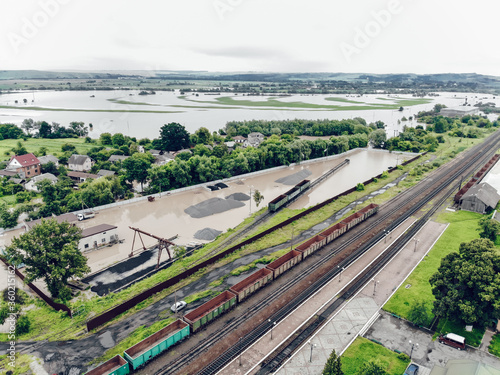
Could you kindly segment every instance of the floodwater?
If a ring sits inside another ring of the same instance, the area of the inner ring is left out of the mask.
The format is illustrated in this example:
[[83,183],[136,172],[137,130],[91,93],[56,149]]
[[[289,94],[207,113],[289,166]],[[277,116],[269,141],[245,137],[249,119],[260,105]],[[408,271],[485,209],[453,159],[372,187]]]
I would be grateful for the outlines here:
[[[138,138],[158,138],[160,126],[170,122],[179,122],[191,133],[203,126],[214,132],[223,128],[228,121],[241,121],[253,119],[271,120],[302,119],[344,119],[358,117],[364,118],[367,122],[382,121],[387,124],[386,132],[390,137],[402,130],[404,125],[415,126],[416,121],[397,122],[404,116],[408,118],[423,110],[429,110],[437,103],[453,106],[463,105],[466,97],[472,105],[480,101],[500,104],[500,99],[487,94],[467,93],[441,93],[427,104],[405,107],[404,111],[392,110],[357,110],[335,111],[324,109],[308,109],[290,108],[233,106],[216,103],[217,98],[228,96],[235,100],[264,101],[274,96],[246,96],[232,94],[214,95],[198,94],[198,96],[187,94],[184,98],[179,92],[159,91],[154,95],[140,96],[137,90],[115,90],[111,91],[51,91],[17,92],[0,95],[0,105],[13,106],[17,108],[0,108],[0,123],[9,122],[19,124],[26,118],[32,118],[36,121],[58,122],[65,126],[74,120],[93,124],[93,129],[89,135],[96,138],[103,132],[115,133],[119,132]],[[396,99],[413,99],[410,95],[390,95],[374,94],[361,97],[341,95],[296,95],[276,98],[281,102],[300,102],[324,105],[346,106],[383,103],[389,104]],[[328,98],[339,98],[362,103],[358,104],[324,100]],[[35,110],[26,109],[31,106],[65,110],[59,111]],[[16,99],[20,104],[14,104]],[[23,99],[28,100],[25,105]]]
[[[259,207],[266,206],[272,199],[289,190],[291,186],[275,182],[280,178],[289,176],[305,169],[311,171],[310,180],[316,179],[347,158],[351,159],[350,164],[342,168],[313,190],[309,190],[292,204],[292,208],[308,207],[338,194],[355,185],[381,173],[389,167],[413,156],[408,154],[391,153],[378,150],[357,149],[328,159],[323,159],[270,171],[266,171],[250,176],[243,176],[239,179],[227,182],[228,188],[212,191],[202,187],[192,190],[170,194],[164,193],[153,202],[143,201],[124,205],[100,211],[95,217],[78,223],[79,227],[86,228],[105,223],[118,226],[118,238],[126,240],[119,244],[86,253],[92,271],[96,271],[108,265],[126,258],[131,251],[134,233],[128,226],[134,227],[163,238],[178,237],[174,242],[180,245],[185,245],[191,242],[204,242],[194,239],[194,235],[199,229],[210,228],[226,232],[229,228],[233,228],[256,210],[254,199],[244,202],[244,206],[221,213],[201,218],[193,218],[183,211],[188,207],[212,198],[224,198],[235,193],[244,193],[250,195],[257,189],[261,192],[264,198]],[[0,246],[8,246],[12,237],[21,234],[22,229],[5,233],[0,239]],[[153,238],[142,236],[147,248],[157,243]],[[136,237],[134,251],[142,249],[140,239]]]

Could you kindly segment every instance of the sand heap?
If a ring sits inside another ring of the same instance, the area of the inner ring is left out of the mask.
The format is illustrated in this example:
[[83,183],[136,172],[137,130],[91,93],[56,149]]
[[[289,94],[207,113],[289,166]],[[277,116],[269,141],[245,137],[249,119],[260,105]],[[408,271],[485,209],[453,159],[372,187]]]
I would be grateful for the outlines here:
[[200,230],[199,230],[194,234],[194,238],[201,240],[205,240],[210,241],[214,240],[218,235],[222,233],[222,231],[220,231],[210,228],[205,228]]
[[238,201],[246,201],[250,200],[250,196],[244,193],[239,192],[230,195],[225,198],[228,199],[232,199]]
[[183,211],[188,214],[194,218],[201,218],[215,214],[223,212],[236,208],[244,206],[245,204],[239,201],[232,199],[212,198],[205,201],[199,203],[195,205],[190,206]]
[[313,173],[308,169],[304,169],[300,171],[291,175],[275,180],[275,182],[284,184],[285,185],[295,185],[305,179]]

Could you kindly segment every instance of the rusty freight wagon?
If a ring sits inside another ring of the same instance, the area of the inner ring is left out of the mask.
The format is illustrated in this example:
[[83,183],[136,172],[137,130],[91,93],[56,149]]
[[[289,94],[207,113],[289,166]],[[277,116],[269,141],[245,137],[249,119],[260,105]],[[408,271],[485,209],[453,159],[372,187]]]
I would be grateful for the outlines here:
[[248,296],[255,292],[273,280],[273,272],[266,268],[262,268],[252,274],[248,277],[236,284],[232,286],[229,290],[238,296],[238,302],[240,302]]
[[326,237],[326,243],[329,243],[347,231],[347,227],[345,224],[340,222],[320,233],[322,236]]
[[309,255],[326,244],[326,237],[320,234],[319,234],[308,240],[295,248],[295,250],[299,251],[303,253],[303,255],[302,259],[304,259]]
[[364,214],[358,211],[359,212],[357,212],[353,214],[341,221],[341,223],[343,223],[347,226],[347,230],[349,230],[360,222],[363,221],[364,215]]
[[130,373],[129,363],[120,355],[116,355],[116,356],[107,361],[93,369],[84,374],[86,375],[126,375]]
[[379,207],[377,204],[372,203],[370,204],[359,211],[357,211],[364,214],[363,220],[365,220],[377,212]]
[[234,306],[237,302],[237,296],[232,292],[227,290],[207,302],[196,309],[188,313],[184,316],[184,320],[189,323],[193,332],[197,331],[206,324],[210,322]]
[[134,370],[145,363],[152,358],[160,354],[186,337],[190,335],[190,326],[183,321],[179,319],[148,337],[135,345],[124,351],[124,356]]
[[266,268],[270,269],[273,273],[273,277],[274,279],[298,263],[302,260],[302,253],[296,250],[292,250],[273,262],[267,265]]

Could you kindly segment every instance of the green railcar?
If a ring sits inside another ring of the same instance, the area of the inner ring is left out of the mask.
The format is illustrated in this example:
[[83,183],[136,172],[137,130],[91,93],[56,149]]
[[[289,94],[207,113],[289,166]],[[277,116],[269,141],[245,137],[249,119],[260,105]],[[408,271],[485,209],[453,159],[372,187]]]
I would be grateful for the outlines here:
[[280,195],[269,203],[268,207],[271,212],[275,212],[276,211],[282,206],[288,202],[288,196],[284,195]]
[[185,321],[190,324],[192,333],[202,328],[206,324],[207,324],[234,306],[237,302],[237,295],[227,290],[184,316]]
[[125,351],[124,356],[134,370],[144,364],[152,358],[158,355],[185,338],[190,335],[190,326],[185,322],[180,319],[158,331]]
[[84,374],[86,375],[126,375],[130,373],[130,369],[129,364],[122,356],[116,354],[116,356],[107,361],[95,368]]

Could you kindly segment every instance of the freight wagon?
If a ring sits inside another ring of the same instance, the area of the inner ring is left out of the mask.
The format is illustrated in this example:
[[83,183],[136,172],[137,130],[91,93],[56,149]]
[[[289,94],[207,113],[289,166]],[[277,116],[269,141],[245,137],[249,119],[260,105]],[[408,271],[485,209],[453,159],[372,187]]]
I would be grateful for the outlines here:
[[226,311],[232,308],[237,302],[237,296],[232,291],[227,290],[225,291],[196,309],[188,313],[184,316],[184,320],[189,323],[193,333],[202,327],[218,317]]
[[236,284],[232,286],[229,290],[238,296],[238,302],[240,302],[248,296],[256,291],[266,285],[273,280],[273,272],[266,268],[262,268],[252,274],[248,277]]
[[124,356],[134,370],[144,364],[152,358],[156,356],[190,335],[190,326],[180,319],[167,326],[148,337],[137,344],[124,351]]
[[268,284],[285,272],[296,265],[313,252],[329,243],[378,211],[378,205],[370,204],[357,212],[298,246],[262,269],[255,272],[248,277],[199,307],[184,315],[183,320],[178,320],[160,330],[124,352],[124,357],[116,356],[85,374],[87,375],[125,375],[143,365],[148,361],[203,327],[264,286]]
[[274,212],[295,198],[310,187],[311,181],[309,180],[303,180],[300,182],[291,189],[285,193],[277,197],[270,202],[268,206],[269,211]]

